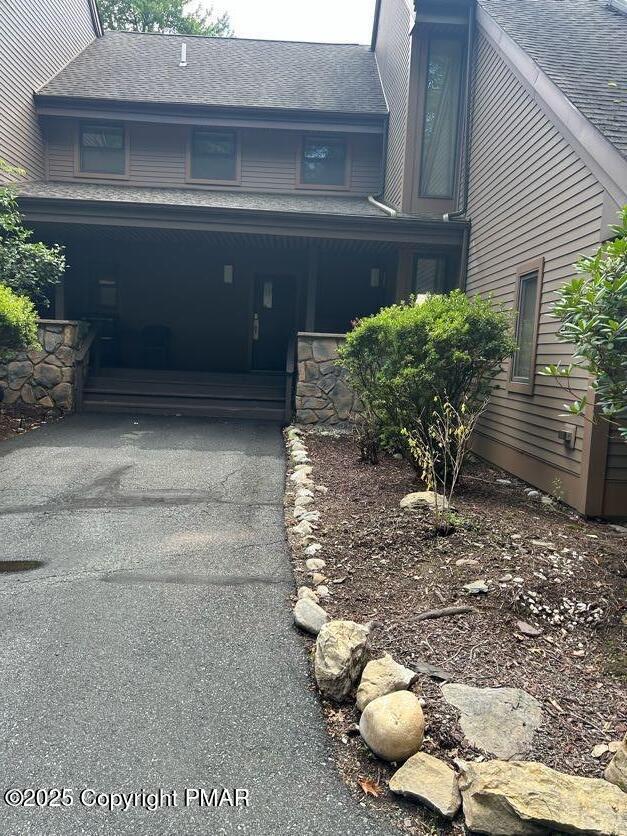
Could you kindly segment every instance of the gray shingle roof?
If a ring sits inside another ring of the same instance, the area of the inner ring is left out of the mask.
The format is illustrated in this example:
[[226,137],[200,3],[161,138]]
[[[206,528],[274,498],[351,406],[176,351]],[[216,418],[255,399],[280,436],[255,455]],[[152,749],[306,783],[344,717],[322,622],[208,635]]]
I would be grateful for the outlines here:
[[[346,113],[385,114],[387,110],[374,55],[367,46],[198,37],[117,32],[107,32],[104,37],[97,39],[38,92],[44,95],[109,100],[226,107],[265,108]],[[187,68],[179,67],[182,42],[187,45]]]
[[320,215],[386,218],[385,214],[362,197],[301,195],[259,193],[232,191],[212,191],[196,189],[173,189],[67,182],[33,182],[19,184],[20,197],[65,200],[113,202],[171,207],[174,206],[223,210],[239,210],[298,213],[310,213]]
[[496,22],[539,66],[579,110],[623,155],[627,157],[627,16],[609,8],[604,0],[479,0],[480,5]]

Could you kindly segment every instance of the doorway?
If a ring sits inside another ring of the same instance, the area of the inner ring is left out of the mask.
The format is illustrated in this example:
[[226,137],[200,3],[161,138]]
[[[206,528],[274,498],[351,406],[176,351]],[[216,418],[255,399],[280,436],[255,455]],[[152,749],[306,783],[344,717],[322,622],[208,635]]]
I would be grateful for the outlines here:
[[296,327],[296,314],[297,284],[295,278],[289,275],[279,275],[273,274],[255,274],[254,291],[252,346],[252,366],[255,371],[284,371],[289,340]]

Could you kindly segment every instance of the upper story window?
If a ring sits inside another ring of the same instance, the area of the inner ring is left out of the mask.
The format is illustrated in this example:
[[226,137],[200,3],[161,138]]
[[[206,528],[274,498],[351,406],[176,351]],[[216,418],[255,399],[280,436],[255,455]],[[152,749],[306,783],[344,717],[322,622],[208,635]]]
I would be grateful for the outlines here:
[[537,335],[543,272],[543,259],[538,259],[522,265],[517,271],[516,304],[517,317],[515,337],[517,348],[510,365],[510,373],[509,390],[532,395],[534,386],[537,344]]
[[462,39],[458,37],[433,35],[429,40],[424,105],[424,117],[422,134],[420,193],[421,197],[449,199],[454,196],[458,154],[459,150],[458,135],[460,116],[462,69],[464,46]]
[[79,135],[79,167],[81,173],[89,173],[107,176],[124,176],[126,172],[126,146],[125,131],[123,126],[92,123],[81,125]]
[[237,136],[234,131],[221,131],[202,129],[194,129],[192,133],[190,150],[189,173],[189,179],[202,181],[232,183],[239,181],[239,169]]
[[334,138],[315,136],[304,137],[302,148],[302,156],[300,164],[300,185],[308,187],[347,188],[348,153],[346,139],[340,137]]

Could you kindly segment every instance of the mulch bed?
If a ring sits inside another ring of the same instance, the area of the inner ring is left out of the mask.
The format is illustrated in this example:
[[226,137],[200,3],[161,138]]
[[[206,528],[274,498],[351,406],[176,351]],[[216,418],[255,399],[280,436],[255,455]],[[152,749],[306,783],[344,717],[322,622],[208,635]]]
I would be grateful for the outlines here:
[[[329,488],[327,493],[316,494],[316,508],[322,513],[317,536],[332,597],[322,602],[330,617],[377,622],[372,638],[376,656],[387,650],[399,662],[411,668],[425,662],[449,672],[453,681],[481,687],[507,686],[522,688],[542,702],[544,719],[529,757],[559,770],[583,776],[601,777],[610,755],[595,759],[591,753],[594,745],[620,739],[627,729],[627,636],[625,608],[627,585],[627,537],[601,522],[586,521],[561,504],[546,505],[525,495],[525,484],[491,466],[471,459],[454,504],[461,523],[449,537],[434,537],[430,511],[399,509],[402,496],[420,488],[406,462],[387,456],[376,467],[360,462],[352,438],[326,436],[311,430],[304,438],[312,462],[314,481]],[[354,729],[359,715],[351,704],[339,707],[322,703],[341,773],[361,802],[384,809],[401,828],[416,834],[464,832],[462,823],[447,824],[416,805],[395,799],[386,788],[394,768],[373,756]],[[425,699],[426,737],[423,749],[451,763],[454,758],[475,759],[485,754],[469,746],[457,722],[456,711],[441,700],[440,681],[423,674],[412,690]],[[472,603],[477,612],[434,620],[416,620],[419,613],[462,603]],[[489,594],[466,596],[463,585],[478,579],[489,581]],[[311,585],[301,553],[293,560],[297,583]],[[525,637],[516,626],[519,619],[544,629],[540,637]],[[373,781],[381,795],[372,798],[357,782]]]
[[0,406],[0,442],[35,429],[43,425],[59,420],[62,414],[57,410],[45,410],[35,407]]

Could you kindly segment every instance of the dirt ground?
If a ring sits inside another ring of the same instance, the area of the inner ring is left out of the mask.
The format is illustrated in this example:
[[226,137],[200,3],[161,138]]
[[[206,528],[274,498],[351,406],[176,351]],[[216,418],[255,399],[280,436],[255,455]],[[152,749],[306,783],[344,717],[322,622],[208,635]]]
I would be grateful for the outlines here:
[[42,425],[57,420],[61,417],[58,411],[54,410],[44,410],[34,407],[18,407],[10,406],[2,407],[0,404],[0,442],[7,439],[26,432],[36,429]]
[[[398,506],[403,495],[420,488],[406,462],[387,456],[376,467],[360,462],[353,439],[307,432],[304,439],[311,458],[315,483],[329,488],[327,493],[316,493],[316,508],[322,513],[317,535],[332,597],[322,602],[330,617],[377,622],[372,643],[377,656],[388,650],[397,661],[415,670],[426,663],[440,669],[438,676],[422,675],[412,690],[425,699],[426,737],[423,749],[451,763],[454,758],[476,759],[485,755],[466,742],[453,709],[442,700],[439,689],[444,679],[476,686],[508,686],[522,688],[542,702],[544,718],[528,758],[569,773],[600,778],[611,755],[592,757],[593,746],[620,739],[627,730],[627,535],[600,521],[586,521],[561,504],[544,505],[540,497],[527,498],[524,483],[478,460],[471,460],[454,503],[459,522],[453,535],[434,538],[431,511],[405,511]],[[352,703],[340,707],[322,703],[341,773],[361,802],[381,808],[404,830],[418,834],[464,833],[462,821],[448,825],[412,803],[392,799],[386,784],[394,769],[371,754],[354,729],[359,716]],[[421,621],[415,617],[424,611],[468,603],[476,609],[475,613]],[[294,559],[296,583],[310,585],[301,551]],[[478,579],[488,582],[489,593],[469,596],[462,586]],[[523,621],[542,630],[541,636],[525,636],[516,622]],[[358,784],[365,781],[373,782],[376,798]]]

